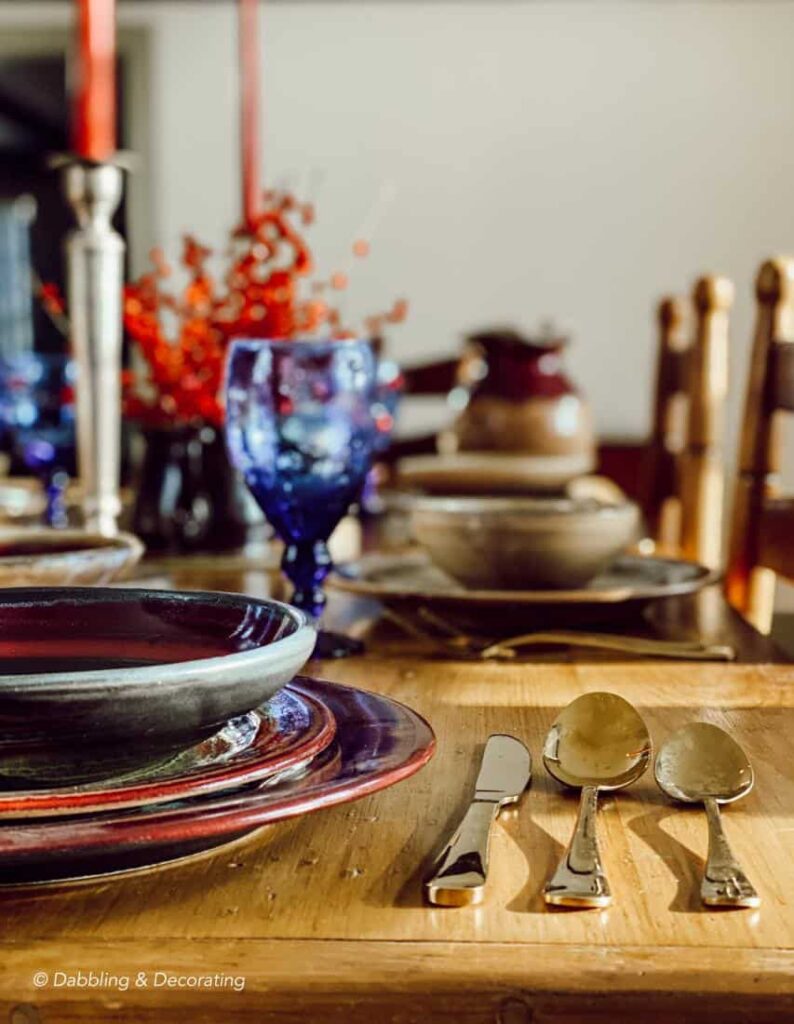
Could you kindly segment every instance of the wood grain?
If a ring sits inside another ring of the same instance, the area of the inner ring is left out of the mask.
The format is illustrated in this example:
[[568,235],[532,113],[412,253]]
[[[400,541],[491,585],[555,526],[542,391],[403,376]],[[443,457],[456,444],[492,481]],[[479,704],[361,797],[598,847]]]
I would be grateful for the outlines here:
[[[366,657],[314,666],[318,675],[395,696],[427,716],[438,736],[438,755],[420,775],[374,797],[267,829],[211,855],[115,880],[3,892],[3,944],[0,953],[0,1020],[9,1019],[14,1006],[35,1005],[43,1021],[369,1021],[554,1022],[635,1020],[686,1021],[717,1013],[719,1021],[791,1020],[794,1011],[794,666],[674,664],[560,651],[517,666],[438,661],[376,624]],[[541,890],[573,828],[577,801],[544,774],[539,756],[544,734],[561,706],[582,693],[600,688],[619,693],[640,707],[657,745],[673,728],[695,717],[727,727],[746,748],[756,768],[756,788],[723,816],[731,843],[765,902],[759,912],[723,913],[701,907],[697,887],[706,849],[706,817],[695,808],[677,808],[657,791],[651,778],[602,802],[599,824],[603,858],[615,891],[615,905],[605,912],[553,912],[544,907]],[[484,906],[460,910],[429,909],[421,902],[421,879],[471,793],[478,752],[490,732],[510,731],[528,743],[535,761],[531,789],[517,811],[501,820],[494,834],[491,881]],[[33,972],[77,969],[123,973],[153,971],[244,974],[245,992],[35,990]],[[265,573],[222,570],[183,571],[180,584],[265,591],[271,586]],[[338,620],[365,629],[359,610],[341,600],[334,609]]]
[[[90,942],[63,953],[43,941],[21,950],[8,941],[0,945],[4,972],[17,983],[15,999],[0,997],[0,1019],[15,1024],[37,1024],[41,1021],[69,1024],[79,1021],[214,1024],[279,1024],[296,1021],[335,1024],[384,1020],[392,1024],[583,1024],[641,1020],[650,1024],[685,1024],[710,1020],[722,1024],[755,1024],[790,1020],[794,1009],[787,976],[793,966],[788,951],[686,949],[657,946],[595,950],[592,946],[548,947],[530,944],[435,942],[423,943],[259,941],[228,939],[170,943],[167,958],[158,942]],[[44,1002],[29,980],[28,962],[50,973],[92,963],[96,971],[159,971],[165,963],[174,974],[203,971],[245,978],[245,991],[163,995],[163,990],[134,988],[127,993],[105,992],[88,999],[55,994]],[[717,981],[708,991],[703,989],[704,976]]]

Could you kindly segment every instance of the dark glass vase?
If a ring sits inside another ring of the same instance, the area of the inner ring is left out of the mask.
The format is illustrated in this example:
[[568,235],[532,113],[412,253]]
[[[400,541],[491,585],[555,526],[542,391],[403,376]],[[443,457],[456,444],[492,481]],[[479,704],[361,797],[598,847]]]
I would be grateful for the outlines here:
[[207,423],[166,429],[143,429],[146,448],[140,472],[133,518],[133,530],[141,538],[149,552],[172,553],[222,552],[242,547],[246,540],[248,525],[245,508],[245,493],[242,483],[229,462],[222,430]]

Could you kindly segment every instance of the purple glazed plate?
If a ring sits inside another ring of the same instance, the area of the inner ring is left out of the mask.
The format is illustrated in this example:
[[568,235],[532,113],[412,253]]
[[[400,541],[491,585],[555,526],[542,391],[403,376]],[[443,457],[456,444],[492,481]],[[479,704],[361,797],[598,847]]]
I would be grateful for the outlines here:
[[44,819],[0,826],[0,883],[7,885],[74,879],[151,866],[214,848],[262,826],[354,800],[390,786],[414,774],[431,759],[436,744],[432,729],[418,714],[389,698],[328,682],[299,677],[289,688],[296,693],[316,698],[327,707],[337,722],[336,740],[298,778],[273,785],[244,787],[221,795],[72,819]]
[[299,771],[330,745],[336,733],[336,722],[328,708],[310,694],[284,689],[258,710],[232,720],[215,735],[161,765],[104,783],[45,790],[0,792],[0,819],[83,815],[168,802],[227,791],[248,783],[274,780]]

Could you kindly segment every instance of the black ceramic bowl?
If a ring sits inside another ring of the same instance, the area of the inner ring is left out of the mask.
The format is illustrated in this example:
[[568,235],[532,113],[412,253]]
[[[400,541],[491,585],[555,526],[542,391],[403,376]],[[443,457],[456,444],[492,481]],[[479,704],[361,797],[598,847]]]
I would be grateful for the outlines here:
[[173,755],[217,731],[229,718],[254,709],[292,679],[312,654],[316,630],[302,612],[282,603],[229,594],[128,589],[50,588],[0,590],[0,786],[34,786],[76,783],[131,771]]

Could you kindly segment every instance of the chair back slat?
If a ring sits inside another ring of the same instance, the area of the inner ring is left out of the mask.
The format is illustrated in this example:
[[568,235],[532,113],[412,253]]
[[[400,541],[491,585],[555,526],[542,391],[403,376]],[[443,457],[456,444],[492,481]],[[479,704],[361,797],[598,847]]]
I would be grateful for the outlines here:
[[666,506],[676,491],[676,455],[680,447],[683,434],[682,407],[680,400],[685,389],[688,366],[687,351],[689,340],[685,332],[686,306],[684,299],[668,296],[660,301],[657,310],[657,361],[651,432],[644,461],[643,505],[650,534],[663,546],[674,544],[678,533],[678,520],[675,512]]
[[722,441],[728,373],[728,326],[733,297],[733,284],[724,277],[711,275],[699,278],[693,289],[694,328],[690,336],[684,329],[687,306],[683,299],[665,298],[658,307],[659,344],[652,430],[646,460],[645,512],[651,536],[657,547],[715,567],[721,561],[721,528],[724,493],[724,475]]
[[794,412],[794,346],[788,342],[774,341],[770,355],[772,363],[769,386],[772,393],[765,397],[770,408]]
[[794,339],[794,258],[779,257],[765,262],[760,269],[756,283],[757,313],[743,417],[726,581],[726,591],[729,601],[763,632],[770,630],[774,600],[775,570],[794,579],[788,552],[794,532],[794,512],[786,530],[785,525],[787,505],[772,501],[778,496],[778,476],[782,463],[780,414],[792,407],[792,375]]
[[759,528],[759,563],[765,570],[788,579],[794,580],[794,498],[768,499],[761,512]]
[[729,316],[734,297],[733,283],[724,277],[710,275],[700,278],[695,284],[693,297],[696,319],[695,339],[689,354],[688,411],[685,444],[679,459],[679,483],[681,507],[680,552],[684,557],[715,568],[722,562],[722,522],[724,498],[724,413],[728,387]]

